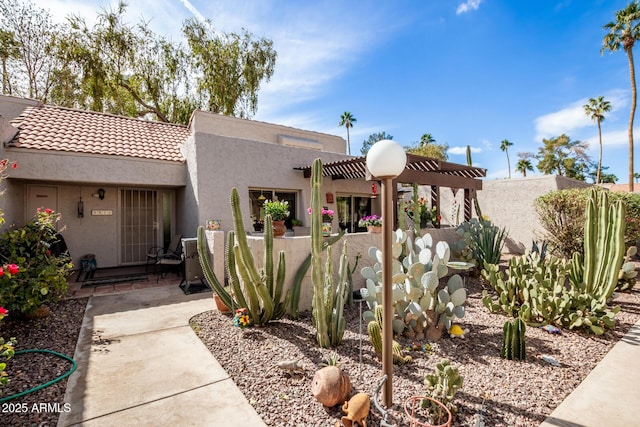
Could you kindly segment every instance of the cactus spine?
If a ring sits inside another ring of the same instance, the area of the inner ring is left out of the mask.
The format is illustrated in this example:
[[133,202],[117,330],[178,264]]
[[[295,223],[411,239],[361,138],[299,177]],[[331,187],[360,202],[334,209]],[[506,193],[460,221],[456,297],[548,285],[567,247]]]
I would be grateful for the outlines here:
[[[378,357],[380,357],[382,353],[382,317],[383,309],[382,305],[378,305],[375,310],[375,320],[369,321],[367,328],[370,340]],[[404,356],[401,346],[397,341],[393,340],[392,345],[392,351],[393,363],[402,365],[412,362],[412,356]]]
[[345,242],[343,246],[338,283],[334,292],[332,260],[330,248],[327,249],[327,258],[325,272],[322,268],[322,251],[323,251],[321,202],[322,170],[322,161],[318,157],[312,165],[311,188],[311,277],[314,290],[312,304],[313,323],[316,330],[316,338],[320,347],[336,346],[341,343],[345,326],[345,322],[343,310],[347,287],[347,247]]
[[525,322],[520,318],[518,318],[513,321],[506,321],[503,327],[503,343],[500,355],[503,358],[510,360],[524,360],[526,356],[525,336],[526,326]]

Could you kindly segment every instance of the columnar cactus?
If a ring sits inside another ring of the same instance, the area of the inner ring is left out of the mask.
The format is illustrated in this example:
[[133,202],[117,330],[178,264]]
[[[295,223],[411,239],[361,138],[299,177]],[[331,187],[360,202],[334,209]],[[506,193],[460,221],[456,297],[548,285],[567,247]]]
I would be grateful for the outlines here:
[[526,326],[525,322],[519,317],[512,322],[510,321],[506,321],[503,327],[503,342],[500,355],[503,358],[510,360],[524,360],[526,356],[525,336]]
[[606,192],[591,188],[586,206],[584,236],[584,258],[575,252],[573,259],[574,265],[573,280],[585,282],[586,287],[585,292],[597,298],[609,299],[615,289],[625,253],[625,242],[624,237],[626,225],[625,221],[626,209],[622,200],[610,203]]
[[312,165],[311,189],[311,277],[314,289],[312,303],[312,309],[313,323],[316,330],[316,337],[318,344],[322,347],[337,346],[342,340],[345,326],[344,311],[344,302],[347,297],[346,292],[348,291],[347,274],[348,265],[347,260],[347,245],[344,241],[339,272],[339,282],[334,292],[332,268],[332,259],[329,247],[327,250],[327,257],[326,270],[322,270],[322,254],[323,248],[321,203],[322,169],[322,161],[318,157]]
[[283,251],[280,252],[276,276],[274,281],[273,250],[273,233],[271,215],[265,215],[265,253],[263,270],[259,270],[256,266],[253,255],[248,245],[244,227],[237,188],[232,188],[231,203],[234,222],[234,231],[229,233],[225,260],[232,294],[223,286],[214,274],[207,252],[205,235],[203,226],[198,228],[198,244],[199,258],[205,277],[218,295],[227,306],[234,309],[247,307],[252,324],[263,325],[284,315],[290,298],[290,291],[286,294],[284,302],[281,300],[283,291],[285,274],[285,256]]

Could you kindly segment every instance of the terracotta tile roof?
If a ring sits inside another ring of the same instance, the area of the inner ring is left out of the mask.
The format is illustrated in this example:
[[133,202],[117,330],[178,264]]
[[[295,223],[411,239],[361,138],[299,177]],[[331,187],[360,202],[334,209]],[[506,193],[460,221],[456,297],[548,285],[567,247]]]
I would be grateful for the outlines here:
[[15,137],[9,142],[9,146],[23,148],[123,156],[174,161],[185,161],[179,149],[180,145],[187,139],[190,131],[187,126],[148,121],[96,112],[71,109],[47,105],[26,108],[21,115],[10,121],[19,130]]

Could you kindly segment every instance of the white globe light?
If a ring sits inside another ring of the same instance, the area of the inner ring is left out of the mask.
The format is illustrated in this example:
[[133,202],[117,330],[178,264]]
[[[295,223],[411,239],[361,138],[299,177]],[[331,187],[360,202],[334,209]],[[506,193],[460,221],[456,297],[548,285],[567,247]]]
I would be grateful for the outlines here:
[[366,159],[367,167],[373,176],[380,178],[394,178],[401,174],[405,168],[406,164],[406,154],[403,148],[397,142],[390,140],[382,140],[375,143],[368,152]]

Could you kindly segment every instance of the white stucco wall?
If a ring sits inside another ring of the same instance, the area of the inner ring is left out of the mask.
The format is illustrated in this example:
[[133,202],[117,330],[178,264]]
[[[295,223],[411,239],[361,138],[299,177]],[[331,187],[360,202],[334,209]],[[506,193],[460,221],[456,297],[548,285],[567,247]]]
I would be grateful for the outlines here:
[[[360,233],[345,234],[341,240],[332,246],[332,257],[334,261],[334,273],[336,280],[338,276],[339,260],[342,254],[343,242],[347,241],[347,252],[351,269],[355,264],[356,255],[361,255],[357,268],[353,275],[353,282],[354,290],[364,287],[365,282],[360,273],[361,269],[366,266],[372,267],[376,262],[368,256],[369,248],[373,246],[380,248],[382,244],[382,234]],[[281,250],[285,251],[285,258],[286,272],[284,289],[288,290],[292,288],[295,275],[311,250],[311,240],[309,236],[287,237],[274,239],[274,269],[277,264],[278,254]],[[214,270],[218,279],[221,283],[225,273],[223,261],[223,257],[217,255],[224,250],[224,234],[220,232],[206,232],[210,252],[214,252],[213,257],[215,263]],[[311,310],[311,303],[313,295],[313,286],[311,280],[311,273],[309,269],[303,279],[299,307],[300,311]],[[260,237],[248,236],[247,240],[258,269],[264,265],[264,239]],[[443,229],[441,230],[428,230],[434,241],[434,247],[440,241],[451,243],[457,239],[454,229]],[[326,258],[326,251],[323,255],[323,269]],[[413,235],[410,231],[408,234]]]
[[346,143],[344,139],[337,136],[252,120],[238,118],[196,110],[192,115],[190,125],[193,131],[198,133],[209,134],[280,145],[301,147],[320,151],[346,154]]
[[[189,166],[188,182],[183,202],[185,211],[182,217],[185,233],[194,236],[198,225],[205,225],[207,220],[219,218],[222,222],[222,229],[226,231],[231,229],[233,224],[229,200],[232,187],[238,187],[246,230],[251,228],[249,188],[268,188],[286,191],[294,191],[298,193],[296,210],[299,218],[306,224],[308,220],[306,209],[310,202],[310,180],[293,167],[310,166],[318,156],[328,163],[350,157],[343,154],[323,152],[312,149],[286,146],[280,144],[235,138],[209,134],[195,133],[195,137],[184,144],[183,153]],[[360,194],[365,195],[370,194],[370,183],[363,180],[339,180],[323,179],[323,192]],[[336,210],[336,197],[333,204],[324,203],[330,208]]]

